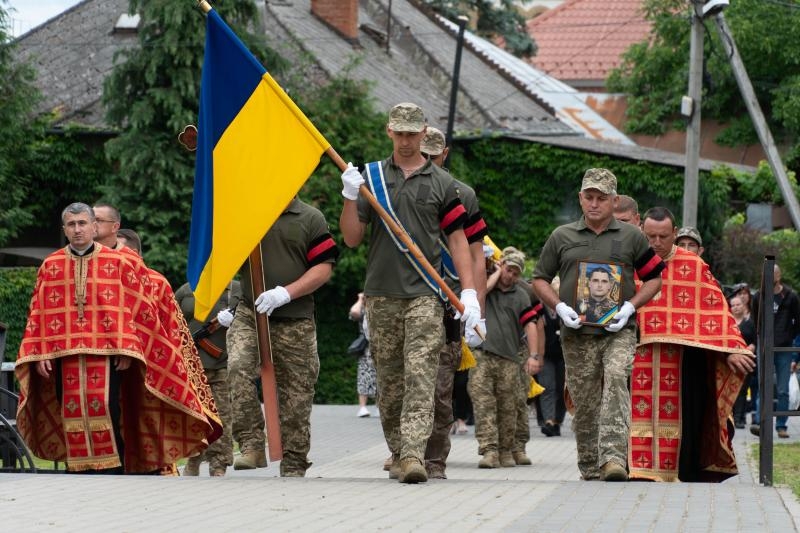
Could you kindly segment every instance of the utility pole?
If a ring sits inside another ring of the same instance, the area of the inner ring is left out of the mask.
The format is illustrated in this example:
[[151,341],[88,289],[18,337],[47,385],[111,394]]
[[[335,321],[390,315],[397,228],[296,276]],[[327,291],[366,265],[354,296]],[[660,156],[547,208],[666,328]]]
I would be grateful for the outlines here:
[[[464,36],[465,27],[469,19],[463,15],[457,18],[458,26],[457,42],[454,67],[453,72],[452,82],[447,125],[446,132],[446,146],[452,146],[452,142],[457,95],[459,84],[460,67]],[[449,166],[450,155],[449,154],[444,162],[445,167]]]
[[778,182],[779,188],[796,230],[800,231],[800,207],[792,189],[781,158],[754,92],[752,85],[740,56],[733,37],[721,11],[715,15],[715,20],[719,34],[734,73],[736,80],[761,144],[767,156],[770,167]]
[[690,57],[688,95],[683,98],[681,109],[681,113],[689,118],[689,124],[687,128],[685,158],[684,192],[682,220],[682,226],[697,226],[697,211],[699,184],[699,168],[701,125],[701,118],[704,51],[704,30],[698,10],[699,6],[696,2],[692,2],[692,11],[690,45]]

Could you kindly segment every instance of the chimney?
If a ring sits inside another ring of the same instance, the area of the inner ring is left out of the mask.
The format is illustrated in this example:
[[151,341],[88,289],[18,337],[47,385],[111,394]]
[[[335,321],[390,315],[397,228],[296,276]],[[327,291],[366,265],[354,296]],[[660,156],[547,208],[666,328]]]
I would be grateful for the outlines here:
[[311,13],[337,32],[350,42],[356,43],[358,39],[358,0],[311,0]]

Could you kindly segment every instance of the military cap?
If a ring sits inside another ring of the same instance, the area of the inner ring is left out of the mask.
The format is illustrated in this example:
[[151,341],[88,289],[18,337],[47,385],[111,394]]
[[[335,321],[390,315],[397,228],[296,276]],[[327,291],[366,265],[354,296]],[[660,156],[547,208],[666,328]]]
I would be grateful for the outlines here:
[[426,125],[426,121],[422,110],[418,105],[411,103],[401,103],[394,106],[391,110],[389,116],[388,128],[394,131],[401,132],[412,132],[417,133],[423,131]]
[[512,249],[504,253],[501,258],[501,262],[517,267],[520,271],[520,273],[524,272],[525,268],[525,254],[522,252],[514,248],[510,248]]
[[699,232],[696,228],[687,226],[680,228],[677,234],[676,240],[684,237],[688,237],[694,240],[698,245],[698,246],[702,246],[702,239]]
[[581,191],[589,189],[594,189],[598,190],[602,193],[611,195],[616,194],[617,184],[617,180],[615,176],[610,170],[599,168],[590,168],[585,173],[582,182]]
[[426,131],[426,133],[421,143],[421,152],[431,156],[437,156],[443,153],[446,143],[444,134],[439,129],[429,126]]

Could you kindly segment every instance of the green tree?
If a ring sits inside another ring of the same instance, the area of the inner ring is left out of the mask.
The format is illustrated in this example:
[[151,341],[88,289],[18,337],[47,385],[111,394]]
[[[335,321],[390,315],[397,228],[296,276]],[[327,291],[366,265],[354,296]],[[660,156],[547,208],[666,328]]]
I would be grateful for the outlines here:
[[[110,123],[121,130],[120,135],[106,144],[107,155],[117,168],[104,189],[105,199],[118,206],[123,216],[123,225],[133,228],[142,234],[144,251],[148,264],[161,271],[174,283],[184,280],[194,172],[194,155],[181,147],[175,138],[185,125],[196,122],[205,33],[203,16],[193,2],[168,0],[130,0],[130,11],[142,15],[138,34],[140,46],[121,53],[112,74],[106,80],[103,97]],[[244,28],[252,28],[257,9],[253,0],[229,0],[217,3],[215,8],[253,52],[275,74],[286,64]]]
[[3,126],[3,139],[0,143],[0,190],[4,191],[0,199],[0,246],[19,234],[20,230],[34,222],[34,214],[26,209],[26,202],[32,190],[22,163],[30,156],[31,140],[40,137],[43,131],[41,121],[31,120],[30,116],[39,98],[39,94],[34,85],[34,71],[30,65],[15,61],[13,50],[14,46],[9,33],[9,19],[6,0],[0,0],[0,122]]
[[[800,48],[800,1],[766,2],[760,0],[738,0],[725,9],[724,13],[771,129],[776,137],[793,145],[790,164],[797,167],[799,154],[797,142],[800,131]],[[609,90],[628,94],[628,130],[639,133],[658,134],[673,127],[684,127],[684,120],[678,116],[681,96],[687,92],[691,3],[685,0],[644,0],[643,7],[645,16],[653,25],[652,31],[643,42],[632,45],[625,54],[621,66],[612,72],[607,82]],[[717,119],[728,124],[717,141],[729,145],[753,143],[757,138],[734,78],[715,24],[706,19],[704,45],[706,62],[704,75],[703,116]]]
[[469,16],[474,23],[476,32],[480,35],[487,38],[502,37],[509,52],[519,57],[530,57],[535,55],[537,51],[537,46],[527,30],[525,19],[515,6],[513,0],[500,0],[500,3],[487,0],[423,0],[423,3],[429,6],[436,12],[449,19],[455,21],[458,16],[463,15]]

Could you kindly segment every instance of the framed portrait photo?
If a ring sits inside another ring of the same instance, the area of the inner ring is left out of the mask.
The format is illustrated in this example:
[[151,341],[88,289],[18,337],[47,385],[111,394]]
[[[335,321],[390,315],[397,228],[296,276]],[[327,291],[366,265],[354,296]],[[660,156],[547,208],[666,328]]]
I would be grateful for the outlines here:
[[623,269],[622,264],[586,261],[578,261],[578,274],[574,309],[578,314],[583,325],[590,326],[603,327],[609,324],[612,318],[619,310],[622,303],[621,299],[622,275]]

